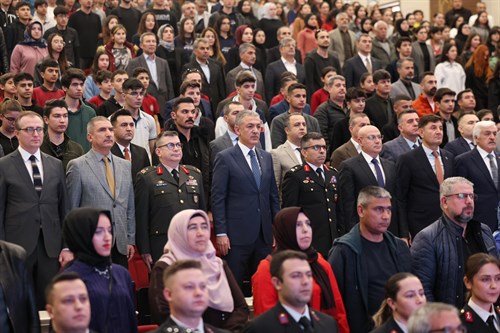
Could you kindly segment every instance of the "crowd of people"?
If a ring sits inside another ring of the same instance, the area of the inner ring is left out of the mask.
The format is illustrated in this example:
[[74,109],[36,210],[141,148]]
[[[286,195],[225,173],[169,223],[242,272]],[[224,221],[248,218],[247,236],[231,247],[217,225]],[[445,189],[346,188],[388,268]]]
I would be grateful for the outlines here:
[[[47,309],[54,332],[138,332],[136,289],[128,268],[130,260],[140,259],[149,278],[148,298],[150,321],[160,333],[184,329],[190,332],[255,332],[288,331],[358,333],[378,332],[500,332],[500,311],[496,306],[500,292],[499,180],[500,30],[483,2],[468,10],[460,0],[452,0],[450,10],[427,19],[419,8],[409,14],[355,1],[289,0],[285,1],[129,0],[36,0],[28,2],[1,0],[0,9],[0,332],[40,332],[38,310]],[[252,296],[251,309],[244,297]]]

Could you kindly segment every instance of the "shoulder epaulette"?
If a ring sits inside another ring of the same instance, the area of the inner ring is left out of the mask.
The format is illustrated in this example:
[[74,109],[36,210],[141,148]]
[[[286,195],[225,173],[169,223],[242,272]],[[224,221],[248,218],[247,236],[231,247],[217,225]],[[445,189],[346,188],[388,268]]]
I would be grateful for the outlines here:
[[156,169],[155,168],[154,166],[148,166],[144,168],[140,171],[141,174],[145,174],[150,172]]
[[201,173],[201,170],[194,166],[188,165],[183,165],[180,167],[183,167],[187,169],[191,170],[198,173]]

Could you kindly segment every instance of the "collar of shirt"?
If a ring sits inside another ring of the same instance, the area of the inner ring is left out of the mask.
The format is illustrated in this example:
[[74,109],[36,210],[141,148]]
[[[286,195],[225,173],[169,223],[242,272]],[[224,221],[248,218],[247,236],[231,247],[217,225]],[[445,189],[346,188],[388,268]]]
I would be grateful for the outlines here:
[[143,54],[146,61],[149,62],[147,61],[151,62],[154,62],[156,58],[155,59],[155,54],[149,55],[148,55],[144,53],[145,54]]
[[494,315],[495,319],[496,322],[497,318],[497,317],[491,308],[490,311],[487,311],[482,308],[475,303],[474,303],[472,299],[470,299],[468,303],[468,304],[485,323],[489,316]]
[[358,155],[361,151],[361,148],[359,143],[357,142],[351,137],[350,142],[351,140],[351,142],[354,146],[356,149],[358,153]]
[[238,135],[237,134],[233,132],[228,128],[228,131],[227,132],[232,142],[236,141],[238,137]]
[[111,164],[113,163],[112,156],[111,152],[110,152],[106,155],[104,155],[98,152],[93,149],[91,149],[91,150],[95,156],[98,161],[100,161],[106,156]]
[[238,141],[237,143],[242,151],[242,152],[246,159],[247,158],[249,157],[248,155],[250,150],[254,150],[255,153],[255,148],[251,149],[242,143],[240,142],[242,141]]
[[[166,170],[170,173],[172,173],[172,170],[175,170],[172,168],[167,166],[163,164],[162,164]],[[179,171],[179,165],[176,165],[178,166],[174,169],[177,170],[178,173]]]
[[358,54],[360,57],[364,65],[365,63],[366,65],[366,61],[367,59],[371,61],[369,62],[372,63],[372,61],[370,55],[366,56],[362,54],[359,51]]
[[253,70],[252,66],[247,65],[242,62],[240,62],[240,66],[242,69],[249,70]]
[[324,170],[323,165],[321,165],[317,166],[310,163],[306,161],[307,164],[311,167],[314,172],[316,172],[316,171],[319,167],[322,171],[323,169],[323,173],[324,175]]
[[117,142],[116,143],[123,155],[124,153],[124,149],[127,148],[128,148],[129,153],[131,153],[130,150],[130,144],[127,146],[126,147],[121,145]]
[[41,162],[41,156],[40,149],[39,149],[33,154],[32,154],[28,152],[19,146],[18,145],[18,149],[20,153],[22,158],[25,163],[29,161],[29,158],[33,155],[36,157],[36,161],[39,162]]
[[[487,160],[489,163],[489,158],[487,156],[489,153],[485,151],[485,150],[478,146],[476,146],[477,149],[483,160]],[[495,156],[494,150],[490,153],[494,155],[492,156]]]
[[[374,158],[364,152],[365,151],[361,151],[361,153],[364,158],[368,164],[369,165],[371,165],[372,161]],[[381,166],[380,159],[378,155],[377,154],[377,158],[376,156],[375,158],[378,162],[379,166]]]
[[295,145],[291,142],[289,140],[285,141],[287,142],[292,149],[292,150],[296,151],[296,149],[301,149],[301,147]]
[[199,323],[197,327],[190,327],[175,317],[171,314],[170,313],[170,318],[181,328],[187,329],[185,328],[197,329],[200,333],[204,333],[204,326],[203,321],[200,317]]
[[406,325],[403,323],[399,321],[394,318],[394,320],[396,323],[400,328],[403,332],[404,333],[408,333],[408,330],[407,325]]
[[195,58],[195,61],[202,67],[208,67],[209,60],[206,61],[206,63],[202,63]]
[[403,138],[409,146],[412,150],[413,149],[413,145],[416,144],[418,146],[420,146],[420,143],[418,139],[414,142],[413,142],[410,140],[409,140],[403,136]]
[[281,304],[283,307],[293,319],[297,322],[299,322],[300,319],[303,315],[311,321],[309,312],[308,305],[306,304],[304,313],[301,314],[290,307],[286,305],[281,303]]
[[[423,143],[422,146],[426,155],[426,156],[430,156],[434,157],[434,155],[432,155],[433,150],[432,150],[424,145]],[[440,150],[438,147],[437,151],[439,156],[441,156]]]
[[293,62],[291,62],[287,61],[284,57],[281,57],[281,61],[286,65],[284,66],[291,65],[295,66],[296,64],[296,60],[294,59],[293,58]]

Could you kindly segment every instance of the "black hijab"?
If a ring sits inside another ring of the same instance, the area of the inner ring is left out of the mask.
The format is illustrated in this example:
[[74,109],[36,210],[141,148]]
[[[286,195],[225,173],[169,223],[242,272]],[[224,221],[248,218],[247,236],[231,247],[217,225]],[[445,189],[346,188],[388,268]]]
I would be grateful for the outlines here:
[[327,274],[323,268],[318,262],[318,252],[311,246],[305,250],[300,249],[297,239],[296,226],[297,220],[299,213],[303,212],[300,207],[288,207],[279,211],[275,217],[273,227],[273,234],[275,238],[277,247],[276,251],[293,250],[303,252],[308,256],[308,261],[310,265],[314,280],[318,283],[322,291],[321,296],[321,305],[322,309],[329,309],[335,307],[335,303],[331,284]]
[[98,254],[95,249],[92,240],[98,224],[99,216],[104,213],[111,220],[111,215],[109,211],[90,208],[78,208],[71,211],[65,218],[63,229],[63,236],[68,247],[74,254],[76,258],[89,265],[99,267],[107,267],[111,262],[110,256],[104,257]]

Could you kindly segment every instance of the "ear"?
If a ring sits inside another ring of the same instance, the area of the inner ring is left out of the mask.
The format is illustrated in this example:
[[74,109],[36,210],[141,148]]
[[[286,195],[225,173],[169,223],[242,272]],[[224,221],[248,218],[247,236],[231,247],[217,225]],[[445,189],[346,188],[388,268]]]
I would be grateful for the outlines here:
[[172,294],[171,290],[165,287],[163,290],[163,295],[165,299],[166,300],[168,301],[166,302],[171,302],[172,298]]
[[171,117],[174,121],[176,118],[176,112],[172,111],[171,113]]
[[464,284],[466,286],[467,290],[471,290],[472,288],[472,281],[471,281],[466,277],[463,278]]
[[362,205],[358,205],[357,207],[357,211],[358,215],[360,218],[364,216],[364,207]]
[[45,309],[47,312],[51,320],[52,318],[53,320],[54,315],[53,317],[53,310],[52,305],[48,304],[46,304]]
[[237,135],[240,136],[241,132],[240,131],[239,126],[235,125],[234,128]]
[[396,307],[396,303],[392,298],[388,298],[385,300],[387,304],[392,310],[393,311],[395,311]]
[[272,277],[271,280],[271,281],[273,285],[276,290],[277,291],[281,290],[281,284],[282,284],[280,280],[276,277]]
[[43,117],[45,124],[48,124],[49,119],[47,118],[49,117],[45,116]]

